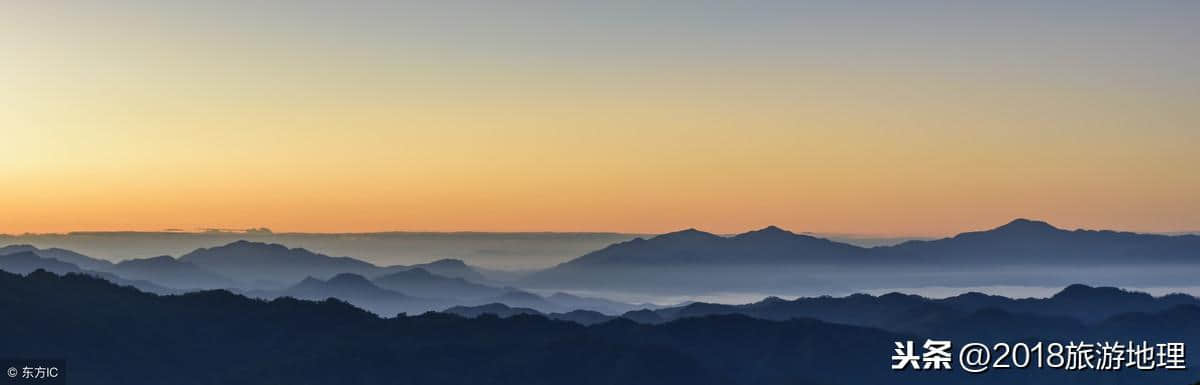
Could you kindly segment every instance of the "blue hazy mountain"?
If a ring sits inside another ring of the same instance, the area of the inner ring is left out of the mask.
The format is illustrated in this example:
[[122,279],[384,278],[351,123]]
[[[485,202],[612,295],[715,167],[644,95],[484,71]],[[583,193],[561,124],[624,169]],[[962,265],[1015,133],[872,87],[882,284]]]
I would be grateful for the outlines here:
[[403,271],[415,269],[421,269],[439,276],[451,278],[459,278],[476,283],[482,283],[490,281],[484,275],[461,260],[455,259],[441,259],[432,262],[420,264],[408,265],[398,265],[385,267],[373,273],[377,276],[389,274],[393,272]]
[[326,280],[308,277],[285,289],[276,291],[253,291],[246,294],[256,297],[270,299],[284,297],[313,300],[338,299],[381,315],[394,315],[400,313],[420,313],[445,307],[445,301],[421,298],[380,287],[361,275],[349,273],[340,273]]
[[1179,263],[1200,264],[1200,235],[1164,235],[1102,230],[1064,230],[1039,220],[1017,219],[1009,223],[991,230],[963,233],[950,238],[927,241],[911,241],[893,246],[876,248],[875,251],[892,259],[909,263],[917,263],[998,265],[1013,264],[1063,265],[1127,264],[1160,263],[1166,264]]
[[459,260],[445,259],[429,263],[409,266],[400,265],[383,267],[350,257],[334,257],[300,248],[289,248],[284,245],[245,241],[238,241],[221,246],[197,249],[178,258],[243,283],[258,283],[251,286],[272,286],[281,287],[290,282],[296,282],[308,277],[327,279],[339,274],[348,273],[371,278],[420,267],[429,272],[447,277],[460,278],[480,283],[486,279],[477,271]]
[[148,232],[126,231],[89,231],[60,234],[26,234],[16,235],[0,234],[0,244],[27,244],[68,249],[96,258],[113,261],[135,257],[166,255],[179,256],[197,249],[227,244],[240,240],[300,247],[333,256],[352,256],[379,266],[408,265],[425,262],[441,257],[458,258],[475,267],[481,263],[519,269],[542,268],[614,243],[634,238],[637,234],[536,232],[510,233],[484,232],[387,232],[365,233],[290,233],[263,231],[259,229],[248,231],[209,229],[199,232],[171,231]]
[[[58,274],[77,273],[94,276],[124,286],[131,286],[146,292],[162,294],[169,294],[178,292],[178,290],[167,288],[145,280],[127,279],[105,271],[94,271],[83,269],[71,263],[64,262],[57,259],[44,257],[31,251],[23,251],[6,254],[0,254],[0,269],[9,273],[26,274],[39,270],[51,272]],[[11,251],[15,249],[7,249]]]
[[377,300],[405,300],[411,298],[401,293],[381,288],[362,276],[349,273],[343,273],[325,280],[309,277],[283,291],[284,295],[295,298],[314,299],[322,299],[333,297],[348,300],[354,299]]
[[[944,285],[961,286],[1001,284],[1038,285],[1066,284],[1055,281],[1082,267],[1092,268],[1139,265],[1122,271],[1132,273],[1127,277],[1115,276],[1114,280],[1131,280],[1147,269],[1167,269],[1166,274],[1146,273],[1141,282],[1156,284],[1187,283],[1192,272],[1200,273],[1200,236],[1186,235],[1173,236],[1110,231],[1062,230],[1040,221],[1018,219],[997,228],[931,241],[911,241],[893,246],[866,248],[790,232],[773,226],[733,236],[721,236],[692,229],[614,244],[526,277],[517,284],[529,287],[594,289],[615,287],[645,291],[674,291],[679,292],[789,290],[827,291],[854,290],[864,287],[911,287],[915,285]],[[1049,266],[1057,270],[1040,270],[1048,277],[1043,278],[1035,266]],[[1001,272],[994,268],[1013,266],[1023,269]],[[1188,265],[1187,273],[1173,266]],[[955,274],[955,270],[974,274]]]
[[75,265],[55,259],[45,258],[31,251],[12,251],[11,248],[8,252],[0,253],[0,270],[2,270],[17,274],[27,274],[40,269],[58,274],[77,273],[84,271]]
[[242,282],[268,281],[283,282],[295,282],[308,277],[327,279],[341,273],[349,273],[367,276],[377,271],[379,267],[363,261],[348,257],[333,257],[317,253],[301,248],[289,248],[283,245],[244,241],[238,241],[221,246],[197,249],[180,257],[179,261],[184,261]]
[[638,306],[605,299],[579,296],[560,292],[544,297],[540,295],[509,287],[501,288],[476,283],[460,278],[451,278],[438,275],[419,267],[414,267],[407,270],[402,270],[375,278],[371,282],[380,287],[413,296],[438,301],[444,304],[454,304],[465,305],[498,303],[518,307],[524,307],[546,312],[563,312],[573,310],[579,310],[610,314],[619,314],[639,307]]
[[400,312],[413,313],[440,310],[455,306],[473,306],[496,303],[534,309],[540,312],[565,312],[571,310],[599,309],[617,315],[636,306],[613,301],[558,293],[548,297],[510,287],[500,288],[470,282],[461,278],[450,278],[437,275],[420,268],[394,272],[371,280],[361,275],[346,273],[339,274],[327,280],[308,277],[295,284],[279,290],[245,290],[246,295],[262,298],[288,297],[318,300],[329,298],[336,298],[382,315],[392,315]]
[[82,269],[101,272],[110,271],[114,264],[109,261],[93,258],[73,251],[60,248],[38,248],[31,245],[23,244],[18,245],[11,245],[0,247],[0,255],[8,254],[25,251],[31,252],[41,257],[52,259],[72,264]]
[[371,281],[380,287],[415,296],[427,298],[469,300],[502,295],[505,291],[504,289],[476,283],[457,277],[453,278],[433,273],[421,267],[414,267],[379,276]]
[[186,262],[179,261],[168,256],[140,259],[130,259],[115,264],[110,262],[96,259],[65,249],[40,249],[27,245],[10,245],[0,249],[0,256],[20,250],[22,255],[18,258],[0,258],[0,268],[10,272],[27,273],[40,268],[54,273],[82,272],[100,276],[115,282],[133,284],[143,289],[158,292],[193,289],[224,288],[235,286],[234,281]]
[[130,279],[151,281],[164,286],[181,289],[203,289],[230,288],[236,286],[235,282],[228,278],[199,267],[189,262],[175,259],[169,256],[161,256],[150,258],[125,260],[114,265],[110,271],[122,277]]

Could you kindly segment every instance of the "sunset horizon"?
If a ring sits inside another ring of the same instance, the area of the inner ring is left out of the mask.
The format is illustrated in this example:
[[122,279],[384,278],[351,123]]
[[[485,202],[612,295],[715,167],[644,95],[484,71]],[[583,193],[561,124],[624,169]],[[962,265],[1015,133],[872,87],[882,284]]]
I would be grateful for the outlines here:
[[1200,291],[1200,1],[716,0],[281,0],[7,0],[0,7],[0,372],[0,384],[347,385],[1200,385]]
[[1189,169],[1200,161],[1200,110],[1195,105],[1200,57],[1194,50],[1194,5],[1112,4],[1084,9],[1029,2],[967,5],[932,1],[907,4],[636,4],[571,2],[550,6],[450,2],[434,4],[365,1],[339,6],[307,2],[278,7],[233,1],[180,3],[79,1],[76,8],[19,0],[0,16],[0,50],[6,52],[0,115],[5,153],[0,169],[0,233],[262,227],[291,232],[444,231],[606,231],[655,233],[694,227],[727,234],[770,224],[811,232],[938,237],[1028,216],[1071,228],[1108,228],[1147,232],[1200,230],[1200,174]]
[[831,231],[824,231],[805,228],[799,228],[776,223],[769,223],[725,230],[715,230],[702,226],[684,225],[652,231],[635,231],[604,229],[506,229],[447,228],[443,229],[411,229],[389,228],[353,230],[299,230],[266,226],[239,227],[235,226],[170,227],[156,228],[131,226],[120,227],[76,228],[63,230],[43,231],[0,232],[0,236],[39,235],[63,235],[75,233],[170,233],[193,234],[215,233],[238,234],[312,234],[316,235],[406,233],[496,233],[500,234],[543,233],[580,233],[603,234],[655,235],[686,230],[697,230],[720,235],[734,235],[774,227],[799,234],[808,234],[817,236],[913,239],[948,237],[963,233],[988,230],[1019,220],[1029,220],[1046,223],[1057,228],[1065,230],[1106,230],[1152,234],[1185,234],[1200,233],[1200,230],[1183,228],[1177,229],[1137,229],[1110,224],[1091,226],[1080,226],[1064,225],[1059,222],[1037,217],[1021,216],[973,227],[967,227],[936,233],[882,233]]

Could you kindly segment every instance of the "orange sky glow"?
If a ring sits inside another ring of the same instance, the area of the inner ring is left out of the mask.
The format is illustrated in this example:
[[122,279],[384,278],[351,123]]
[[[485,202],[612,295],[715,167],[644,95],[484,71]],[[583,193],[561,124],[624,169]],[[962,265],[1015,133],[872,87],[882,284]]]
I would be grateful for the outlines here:
[[1200,68],[1195,34],[1185,33],[1197,10],[1126,9],[1130,21],[1115,28],[1098,14],[1068,18],[1032,5],[966,24],[950,19],[923,20],[939,28],[897,27],[888,20],[918,15],[885,12],[851,30],[861,13],[831,9],[817,15],[783,4],[769,16],[733,8],[678,14],[668,7],[619,18],[594,16],[629,10],[584,4],[553,10],[546,24],[529,25],[526,14],[497,9],[486,15],[433,7],[348,9],[332,14],[303,1],[284,11],[224,0],[191,7],[150,3],[67,9],[20,1],[0,18],[0,233],[268,227],[276,231],[345,232],[412,230],[662,232],[692,227],[720,233],[740,232],[773,224],[796,231],[890,235],[942,235],[996,226],[1017,217],[1039,218],[1066,228],[1107,228],[1158,232],[1200,230]]

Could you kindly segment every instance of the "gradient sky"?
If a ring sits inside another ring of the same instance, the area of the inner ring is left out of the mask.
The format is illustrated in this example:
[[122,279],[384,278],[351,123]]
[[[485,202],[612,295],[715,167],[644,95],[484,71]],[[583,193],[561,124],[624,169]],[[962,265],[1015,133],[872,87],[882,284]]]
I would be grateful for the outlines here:
[[527,230],[659,232],[694,227],[716,232],[739,232],[773,223],[796,231],[900,235],[940,235],[995,226],[1016,217],[1042,218],[1063,227],[1172,231],[1200,228],[1200,1],[976,2],[952,1],[520,1],[92,1],[9,0],[0,13],[0,233],[267,226],[277,231]]

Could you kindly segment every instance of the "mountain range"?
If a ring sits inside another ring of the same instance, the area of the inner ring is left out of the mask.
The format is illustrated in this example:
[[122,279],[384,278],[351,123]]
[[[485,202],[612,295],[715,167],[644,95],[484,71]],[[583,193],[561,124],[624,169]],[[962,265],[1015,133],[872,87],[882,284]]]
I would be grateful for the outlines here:
[[962,287],[996,285],[1026,285],[1057,286],[1075,282],[1127,286],[1188,286],[1200,272],[1200,237],[1193,235],[1160,235],[1110,231],[1064,230],[1039,221],[1019,219],[990,230],[964,233],[948,238],[865,248],[770,227],[732,236],[720,236],[692,229],[617,243],[511,282],[498,283],[460,260],[444,259],[417,265],[380,266],[350,257],[337,257],[277,244],[243,241],[194,250],[177,258],[166,256],[110,262],[58,248],[41,249],[27,245],[0,247],[0,255],[30,252],[46,261],[5,262],[19,273],[41,268],[55,272],[91,272],[138,284],[141,289],[157,292],[226,288],[272,296],[310,278],[323,281],[344,273],[359,276],[386,290],[447,305],[476,305],[495,302],[553,312],[581,309],[616,315],[643,307],[593,298],[584,301],[564,293],[550,298],[530,293],[621,291],[648,294],[758,293],[787,295],[933,286]]
[[[1011,315],[1043,328],[1058,324],[1063,330],[1097,324],[1126,313],[1157,313],[1176,308],[1200,307],[1200,299],[1186,294],[1173,294],[1157,297],[1144,293],[1109,287],[1096,287],[1074,284],[1047,298],[1011,298],[972,292],[941,299],[933,299],[909,294],[891,293],[880,296],[858,294],[842,297],[821,296],[786,300],[776,297],[769,297],[754,303],[735,305],[696,302],[680,306],[633,310],[617,316],[596,317],[585,320],[587,325],[623,317],[640,323],[657,324],[681,319],[725,315],[741,315],[759,319],[778,321],[809,318],[834,323],[877,328],[906,333],[930,333],[955,329],[953,325],[978,323],[972,320],[980,314],[992,316]],[[558,313],[540,312],[534,309],[514,307],[495,303],[478,306],[458,306],[444,311],[468,317],[490,314],[505,317],[521,314],[542,314],[554,319],[573,320]]]
[[[221,289],[160,297],[82,274],[58,275],[40,270],[24,276],[0,272],[0,330],[7,331],[0,357],[58,357],[69,363],[71,377],[92,384],[166,383],[177,384],[345,383],[350,384],[688,384],[1030,384],[1168,385],[1193,383],[1200,374],[1190,365],[1188,370],[1069,371],[1058,369],[995,370],[986,373],[894,371],[888,367],[894,341],[953,338],[955,343],[993,339],[1047,341],[1135,341],[1200,343],[1200,307],[1184,304],[1158,311],[1121,313],[1093,323],[1070,323],[1070,319],[984,308],[956,321],[954,328],[925,333],[910,333],[806,319],[767,320],[736,314],[685,317],[658,324],[642,324],[622,317],[585,326],[528,313],[502,318],[485,314],[473,318],[441,313],[382,318],[336,300],[310,301],[293,299],[253,300]],[[1064,291],[1066,297],[1113,294],[1076,286]]]
[[[474,305],[497,302],[528,307],[547,312],[578,310],[587,310],[618,314],[638,307],[633,305],[596,298],[581,297],[559,292],[546,297],[511,287],[492,286],[463,278],[470,277],[486,282],[482,275],[461,261],[445,259],[419,265],[379,267],[359,261],[350,261],[349,266],[378,275],[374,278],[354,273],[339,273],[325,279],[309,275],[288,285],[261,285],[265,280],[259,279],[252,283],[239,282],[209,270],[215,266],[219,270],[222,262],[236,265],[236,259],[246,255],[257,255],[248,259],[269,270],[272,263],[291,266],[293,272],[321,274],[332,271],[330,265],[344,264],[347,259],[330,257],[300,249],[289,249],[281,246],[249,242],[237,242],[218,248],[212,248],[196,254],[206,257],[174,258],[167,256],[127,260],[114,264],[91,263],[106,270],[92,271],[43,255],[71,255],[77,260],[90,258],[63,249],[40,249],[23,245],[4,248],[12,254],[0,254],[0,270],[24,274],[40,269],[61,274],[70,273],[86,273],[155,293],[171,293],[193,290],[225,288],[254,297],[269,299],[283,297],[318,300],[336,298],[380,314],[415,313],[440,310],[457,305]],[[225,252],[218,257],[208,258],[215,251]],[[434,274],[430,268],[455,277]],[[253,254],[253,250],[268,250],[263,254]],[[264,277],[246,273],[243,277]]]
[[196,289],[229,288],[237,285],[233,280],[195,265],[189,262],[177,260],[169,256],[160,256],[149,258],[125,260],[115,264],[108,271],[123,277],[134,279],[155,281],[168,286],[183,289]]
[[51,259],[72,264],[81,269],[96,271],[108,271],[115,265],[109,261],[92,258],[82,254],[69,250],[58,248],[39,248],[26,244],[19,244],[0,247],[0,255],[10,254],[20,252],[29,252],[37,255],[43,258]]
[[[149,281],[124,278],[109,272],[88,270],[67,262],[52,258],[43,257],[43,251],[35,248],[22,246],[20,247],[8,247],[0,249],[0,270],[20,274],[27,274],[38,270],[42,270],[58,274],[77,273],[84,274],[104,279],[117,284],[134,287],[142,291],[151,293],[166,294],[179,292],[179,290],[164,287]],[[53,251],[44,255],[55,255]]]
[[[977,286],[1002,284],[1021,285],[1034,281],[1045,285],[1066,284],[1057,280],[1046,283],[1046,278],[1074,279],[1096,277],[1107,279],[1111,275],[1089,272],[1081,277],[1068,275],[1083,268],[1129,267],[1113,278],[1161,284],[1188,283],[1192,273],[1200,273],[1200,236],[1143,234],[1128,232],[1060,229],[1041,221],[1019,219],[990,230],[964,233],[949,238],[927,241],[909,241],[897,245],[866,248],[790,232],[773,226],[733,236],[721,236],[692,229],[618,243],[533,274],[518,282],[519,286],[591,289],[612,286],[647,291],[703,292],[780,290],[839,291],[876,287],[911,287],[925,285]],[[1137,276],[1139,271],[1160,270]]]
[[771,297],[755,303],[736,305],[697,303],[653,310],[663,322],[682,318],[726,314],[739,314],[761,319],[782,320],[797,318],[812,318],[835,323],[875,327],[904,332],[930,332],[981,311],[1000,311],[1013,314],[1053,318],[1068,318],[1082,324],[1096,323],[1123,313],[1154,313],[1181,306],[1200,307],[1200,299],[1189,295],[1177,294],[1155,297],[1148,294],[1109,287],[1094,287],[1074,283],[1049,298],[1022,298],[1018,299],[972,292],[941,299],[932,299],[910,294],[891,293],[880,296],[857,294],[844,297],[813,297],[788,300]]
[[[504,289],[481,284],[459,277],[451,277],[435,274],[422,267],[412,267],[412,268],[385,274],[374,279],[373,282],[381,287],[414,296],[435,299],[475,299],[495,296],[503,294]],[[470,269],[463,264],[464,269]]]

